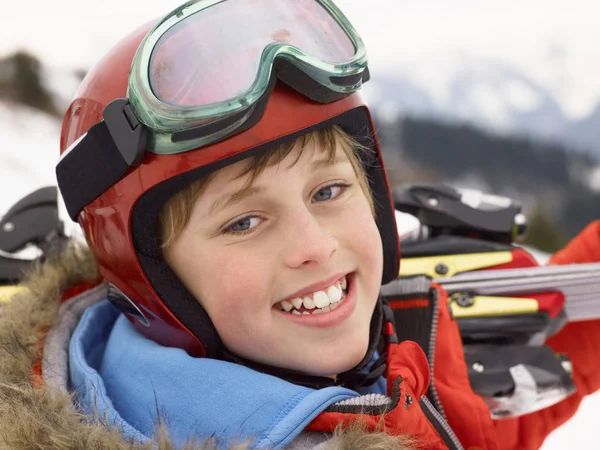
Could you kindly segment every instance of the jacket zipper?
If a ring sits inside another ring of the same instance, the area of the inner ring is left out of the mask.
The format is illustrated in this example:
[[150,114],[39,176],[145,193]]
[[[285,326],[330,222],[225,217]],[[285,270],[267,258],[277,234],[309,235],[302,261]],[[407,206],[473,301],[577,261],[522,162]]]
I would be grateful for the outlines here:
[[[434,373],[435,365],[435,348],[439,317],[438,303],[439,299],[438,293],[436,289],[431,289],[432,308],[433,307],[428,357],[430,366],[431,381],[429,389],[429,394],[433,404],[424,396],[421,398],[421,402],[427,407],[447,435],[444,439],[448,445],[448,439],[450,439],[454,447],[459,450],[462,450],[463,448],[455,434],[447,422],[447,417],[445,413],[435,385]],[[439,431],[438,427],[435,428]]]
[[447,417],[445,413],[436,388],[434,379],[435,357],[435,353],[436,339],[439,319],[438,298],[437,290],[433,289],[430,292],[433,305],[432,319],[430,335],[430,342],[428,356],[430,367],[431,381],[429,389],[429,393],[434,406],[441,415],[445,421],[447,421]]
[[427,398],[424,394],[420,399],[420,403],[426,416],[440,435],[450,450],[464,450],[464,449],[453,431],[446,421],[438,411]]

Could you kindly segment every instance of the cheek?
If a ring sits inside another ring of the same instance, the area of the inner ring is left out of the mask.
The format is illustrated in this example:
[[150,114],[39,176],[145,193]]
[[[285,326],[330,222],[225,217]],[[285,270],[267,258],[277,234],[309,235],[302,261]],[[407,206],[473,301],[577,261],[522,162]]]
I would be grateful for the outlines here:
[[357,248],[359,250],[371,259],[377,259],[382,256],[382,243],[378,228],[373,218],[370,214],[358,219],[353,227],[349,227],[350,231],[349,237]]
[[223,339],[227,340],[228,331],[235,329],[237,334],[251,331],[261,320],[260,315],[269,299],[267,288],[268,274],[273,270],[268,267],[268,261],[259,260],[251,255],[240,254],[240,249],[219,247],[218,251],[210,245],[195,246],[191,245],[186,246],[186,258],[178,261],[179,267],[178,274],[188,289],[206,310],[217,330]]
[[[342,232],[345,236],[344,240],[346,245],[351,248],[360,255],[364,263],[375,273],[381,275],[383,262],[383,253],[381,237],[375,221],[365,196],[363,196],[357,203],[350,213]],[[346,225],[349,223],[353,224],[350,226]]]
[[198,278],[198,283],[202,283],[199,293],[196,297],[209,315],[213,324],[225,346],[237,354],[253,359],[263,352],[270,352],[270,339],[265,339],[272,327],[272,320],[270,282],[270,275],[274,270],[269,261],[259,261],[250,254],[246,259],[237,252],[235,256],[222,254],[217,258],[213,258],[204,271]]

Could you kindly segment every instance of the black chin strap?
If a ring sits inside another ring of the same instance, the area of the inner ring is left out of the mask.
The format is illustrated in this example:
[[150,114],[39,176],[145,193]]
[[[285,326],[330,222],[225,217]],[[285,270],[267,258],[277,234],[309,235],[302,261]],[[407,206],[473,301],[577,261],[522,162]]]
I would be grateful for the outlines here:
[[[388,338],[384,331],[384,322],[388,323],[388,315],[385,310],[390,308],[381,297],[377,301],[370,326],[370,336],[368,349],[362,361],[352,369],[339,375],[336,379],[328,377],[314,376],[295,371],[257,363],[238,356],[226,349],[223,355],[224,360],[243,365],[257,371],[278,377],[295,384],[316,389],[334,386],[340,386],[355,390],[361,387],[368,386],[376,382],[387,370],[386,362]],[[378,352],[378,359],[369,365],[376,351]]]

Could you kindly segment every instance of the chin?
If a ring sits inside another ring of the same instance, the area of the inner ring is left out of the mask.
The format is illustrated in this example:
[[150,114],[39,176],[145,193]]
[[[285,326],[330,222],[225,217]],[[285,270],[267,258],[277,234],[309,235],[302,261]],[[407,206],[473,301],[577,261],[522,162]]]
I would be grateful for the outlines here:
[[349,371],[358,365],[363,359],[368,349],[368,342],[366,342],[361,344],[352,346],[353,351],[349,351],[348,347],[343,351],[332,352],[334,356],[330,358],[330,355],[321,355],[313,361],[304,361],[305,369],[307,363],[313,367],[308,371],[312,374],[318,376],[328,376],[337,375]]

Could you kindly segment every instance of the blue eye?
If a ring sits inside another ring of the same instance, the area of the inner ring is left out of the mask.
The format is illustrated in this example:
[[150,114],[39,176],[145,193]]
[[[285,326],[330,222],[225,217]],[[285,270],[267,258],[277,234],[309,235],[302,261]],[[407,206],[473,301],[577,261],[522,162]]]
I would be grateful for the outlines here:
[[236,234],[242,234],[250,231],[258,225],[260,218],[256,216],[248,216],[237,221],[231,224],[226,228],[226,232]]
[[335,184],[333,185],[327,186],[320,189],[313,197],[313,202],[321,202],[325,201],[330,200],[337,197],[350,186],[346,184]]

